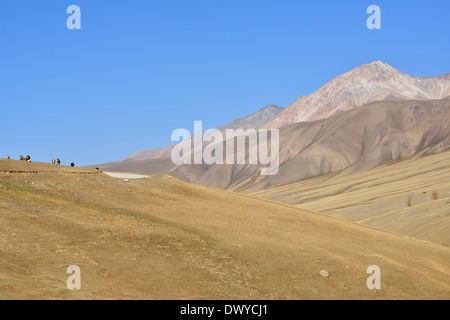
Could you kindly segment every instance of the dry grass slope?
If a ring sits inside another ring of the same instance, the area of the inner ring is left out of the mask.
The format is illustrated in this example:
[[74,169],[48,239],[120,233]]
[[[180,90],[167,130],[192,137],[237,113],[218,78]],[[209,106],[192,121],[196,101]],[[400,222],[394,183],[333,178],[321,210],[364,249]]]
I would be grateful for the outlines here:
[[[449,271],[450,255],[449,248],[385,232],[302,210],[294,207],[230,192],[192,185],[167,176],[157,175],[147,179],[125,181],[107,176],[98,171],[0,159],[0,299],[294,299],[448,299],[450,295]],[[374,263],[382,269],[382,291],[369,291],[366,286],[366,268]],[[69,291],[65,286],[68,265],[80,265],[82,274],[82,291]],[[318,274],[324,268],[331,274],[324,279]]]
[[450,172],[449,168],[450,158],[450,151],[439,154],[405,160],[397,163],[380,167],[370,170],[345,176],[339,174],[320,177],[284,186],[252,193],[256,196],[288,203],[299,207],[358,222],[376,228],[410,236],[444,245],[450,247]]

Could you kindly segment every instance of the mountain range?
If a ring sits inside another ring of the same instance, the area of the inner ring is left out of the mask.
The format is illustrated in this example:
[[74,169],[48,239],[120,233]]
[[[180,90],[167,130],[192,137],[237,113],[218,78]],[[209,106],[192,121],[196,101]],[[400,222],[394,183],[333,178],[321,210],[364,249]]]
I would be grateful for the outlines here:
[[278,173],[272,176],[259,175],[260,166],[256,165],[184,165],[173,167],[169,173],[189,182],[226,189],[240,190],[249,189],[254,191],[287,184],[332,173],[338,172],[342,175],[374,168],[381,165],[413,157],[438,153],[450,149],[450,98],[426,101],[413,100],[409,101],[380,101],[347,111],[334,117],[317,121],[297,123],[281,128],[279,133],[280,154],[279,152],[280,165]]
[[441,99],[450,95],[450,83],[447,75],[435,77],[427,77],[419,78],[408,75],[380,61],[360,66],[348,72],[333,79],[311,95],[299,97],[282,112],[264,126],[264,128],[280,128],[293,123],[325,119],[374,101],[387,101],[422,100]]
[[251,115],[239,118],[217,129],[221,130],[243,128],[280,128],[280,170],[276,176],[259,176],[259,165],[174,165],[170,158],[173,145],[162,148],[140,151],[129,156],[121,161],[93,166],[105,170],[128,172],[157,173],[169,174],[189,182],[226,189],[254,191],[270,187],[278,186],[337,172],[343,175],[362,170],[370,169],[391,162],[422,155],[438,153],[449,149],[450,97],[450,85],[449,74],[430,77],[414,77],[403,73],[380,61],[360,66],[330,81],[317,91],[306,97],[300,97],[285,109],[271,104]]

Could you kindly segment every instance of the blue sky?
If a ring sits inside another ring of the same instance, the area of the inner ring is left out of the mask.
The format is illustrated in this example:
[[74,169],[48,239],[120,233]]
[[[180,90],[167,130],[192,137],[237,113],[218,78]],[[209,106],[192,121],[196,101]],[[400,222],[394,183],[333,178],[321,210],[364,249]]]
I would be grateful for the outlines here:
[[[120,1],[90,0],[62,0],[28,1],[15,0],[0,2],[0,157],[31,154],[33,160],[46,162],[59,156],[65,165],[73,161],[79,166],[119,160],[136,151],[169,145],[172,131],[178,128],[193,130],[193,120],[203,120],[204,129],[216,127],[241,116],[252,113],[268,104],[287,106],[297,97],[310,94],[336,76],[363,64],[381,60],[406,73],[416,76],[436,75],[450,72],[450,26],[449,22],[450,0],[408,1],[282,1],[249,0],[161,1],[142,0]],[[382,30],[371,30],[366,28],[367,7],[373,3],[381,8]],[[81,8],[81,30],[70,30],[66,28],[67,7],[74,4]]]

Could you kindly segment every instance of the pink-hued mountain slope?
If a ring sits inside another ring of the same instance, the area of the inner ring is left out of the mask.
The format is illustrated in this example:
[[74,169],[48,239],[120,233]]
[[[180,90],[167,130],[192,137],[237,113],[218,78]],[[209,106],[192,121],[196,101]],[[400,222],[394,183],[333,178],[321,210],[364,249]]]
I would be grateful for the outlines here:
[[333,79],[311,95],[298,98],[283,111],[262,127],[265,128],[280,128],[294,123],[324,119],[328,118],[362,105],[377,101],[429,100],[440,99],[450,96],[450,81],[448,75],[433,77],[425,77],[419,78],[408,75],[380,61],[360,66],[348,72]]

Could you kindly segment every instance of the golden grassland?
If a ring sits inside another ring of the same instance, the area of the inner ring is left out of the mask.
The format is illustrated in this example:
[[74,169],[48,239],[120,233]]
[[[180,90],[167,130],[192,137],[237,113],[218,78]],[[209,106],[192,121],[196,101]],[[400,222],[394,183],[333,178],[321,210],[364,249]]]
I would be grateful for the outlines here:
[[[450,248],[416,239],[387,232],[275,202],[250,196],[189,184],[165,175],[154,175],[146,179],[125,181],[107,176],[101,171],[0,159],[0,299],[448,299],[450,295]],[[382,289],[373,291],[366,288],[366,268],[377,264],[382,270]],[[67,269],[69,265],[80,265],[82,289],[77,292],[66,289]],[[318,274],[323,268],[330,273],[327,279]]]

